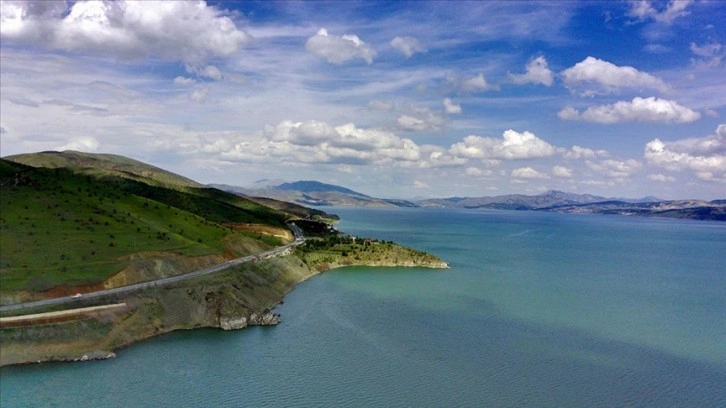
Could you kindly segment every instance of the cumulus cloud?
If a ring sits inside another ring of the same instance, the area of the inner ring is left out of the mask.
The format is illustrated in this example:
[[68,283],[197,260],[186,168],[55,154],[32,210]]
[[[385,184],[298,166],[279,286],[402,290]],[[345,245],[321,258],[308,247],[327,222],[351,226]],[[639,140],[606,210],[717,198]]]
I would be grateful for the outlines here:
[[692,0],[670,0],[666,6],[660,11],[655,7],[651,1],[647,0],[631,0],[629,9],[627,15],[641,21],[651,19],[660,23],[670,24],[677,18],[685,16],[689,14],[688,7],[692,2]]
[[419,168],[444,167],[452,167],[465,165],[468,162],[468,158],[457,157],[437,146],[427,145],[423,145],[421,148],[422,156],[425,160],[417,163]]
[[361,59],[370,65],[377,54],[374,48],[364,42],[357,35],[345,35],[339,36],[329,35],[326,29],[322,28],[316,34],[308,39],[305,46],[306,50],[320,58],[325,59],[330,63],[339,65],[354,59]]
[[621,161],[611,159],[607,159],[596,162],[597,161],[586,160],[586,165],[592,170],[604,176],[611,178],[626,178],[637,172],[642,166],[642,164],[636,160],[632,159]]
[[267,126],[259,137],[254,140],[237,144],[223,155],[232,160],[261,160],[266,157],[284,158],[287,162],[347,164],[351,165],[388,163],[396,166],[403,162],[415,163],[421,159],[421,149],[416,143],[409,139],[399,137],[385,130],[360,128],[351,123],[338,126],[333,126],[325,122],[315,121],[294,122],[284,121],[274,126]]
[[571,107],[565,107],[557,115],[564,120],[580,120],[604,124],[609,124],[638,121],[643,122],[689,123],[700,119],[701,114],[681,105],[674,101],[651,97],[646,98],[636,97],[629,101],[619,101],[613,104],[590,107],[583,112]]
[[391,40],[390,45],[402,53],[406,58],[410,58],[412,56],[416,53],[426,53],[427,49],[423,46],[420,43],[416,38],[407,36],[403,37],[398,37],[398,36]]
[[397,123],[399,129],[406,131],[438,131],[443,129],[446,121],[439,113],[435,113],[425,108],[415,108],[411,114],[403,114],[398,118]]
[[720,124],[714,135],[698,138],[685,139],[672,142],[664,142],[656,138],[646,144],[644,155],[645,159],[651,164],[673,171],[691,170],[700,178],[706,180],[719,180],[726,181],[726,124]]
[[509,80],[516,84],[524,84],[529,83],[540,84],[550,87],[553,82],[553,73],[548,67],[547,61],[543,56],[539,56],[528,63],[526,67],[526,72],[523,74],[516,74],[508,73]]
[[568,106],[559,111],[557,116],[561,119],[566,120],[579,120],[580,118],[580,112],[576,109],[574,107]]
[[449,153],[457,157],[475,159],[487,159],[504,160],[527,159],[546,157],[554,155],[556,150],[553,146],[538,137],[532,133],[527,131],[520,133],[510,129],[504,132],[501,139],[471,135],[467,136],[460,142],[454,144],[450,147]]
[[592,96],[598,94],[615,92],[622,88],[645,89],[652,89],[664,92],[669,90],[669,86],[659,78],[629,66],[618,66],[609,62],[589,56],[586,59],[565,70],[561,74],[566,87],[571,90],[576,91],[585,96]]
[[573,174],[573,170],[569,168],[559,165],[555,165],[552,169],[552,173],[555,177],[566,178],[571,178]]
[[77,138],[64,145],[56,147],[56,150],[62,151],[67,150],[71,150],[87,152],[95,152],[101,144],[93,137],[87,136]]
[[204,77],[212,79],[216,81],[221,81],[223,76],[221,72],[216,66],[212,65],[208,65],[201,70],[200,71],[200,75]]
[[4,40],[18,41],[70,52],[92,52],[124,59],[135,59],[149,56],[199,65],[211,58],[231,55],[251,39],[248,34],[237,28],[233,20],[222,11],[203,2],[170,1],[120,1],[116,2],[96,1],[82,1],[70,3],[45,1],[26,1],[22,2],[2,2],[0,18],[0,32]]
[[460,114],[462,111],[461,105],[455,103],[449,98],[445,98],[443,101],[444,109],[445,113],[450,114]]
[[524,179],[543,179],[550,178],[545,174],[540,172],[531,167],[523,167],[517,168],[512,170],[511,175],[513,178]]
[[483,174],[482,170],[475,167],[467,167],[465,170],[465,174],[466,174],[470,176],[480,176]]
[[481,73],[476,76],[471,78],[466,79],[448,78],[448,80],[456,85],[460,91],[467,93],[484,92],[482,91],[498,90],[500,86],[489,84]]

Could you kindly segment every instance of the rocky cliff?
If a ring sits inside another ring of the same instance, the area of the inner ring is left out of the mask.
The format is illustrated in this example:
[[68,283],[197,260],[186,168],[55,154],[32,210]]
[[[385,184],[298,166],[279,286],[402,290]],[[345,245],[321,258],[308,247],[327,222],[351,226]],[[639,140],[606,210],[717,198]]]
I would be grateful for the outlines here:
[[159,288],[121,299],[104,299],[108,302],[125,302],[127,307],[105,313],[81,316],[74,320],[19,327],[3,327],[0,331],[0,365],[48,361],[75,361],[111,357],[115,356],[114,351],[150,337],[175,330],[211,327],[233,330],[255,325],[273,325],[279,323],[279,315],[271,311],[295,285],[317,273],[306,267],[298,258],[287,256],[244,265],[237,269],[206,277],[182,282],[174,286]]

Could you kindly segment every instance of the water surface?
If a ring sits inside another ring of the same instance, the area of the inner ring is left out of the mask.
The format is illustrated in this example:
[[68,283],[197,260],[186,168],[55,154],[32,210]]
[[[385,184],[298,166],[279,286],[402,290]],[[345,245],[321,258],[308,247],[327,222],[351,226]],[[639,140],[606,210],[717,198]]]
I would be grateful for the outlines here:
[[276,327],[227,332],[211,329],[172,333],[121,351],[116,359],[98,362],[7,367],[1,370],[0,403],[1,407],[244,406],[583,406],[726,407],[726,245],[726,223],[605,216],[585,216],[524,212],[488,212],[417,209],[334,209],[344,218],[338,228],[357,235],[397,241],[439,255],[452,265],[450,270],[363,268],[344,268],[315,277],[296,288],[278,309],[284,322]]

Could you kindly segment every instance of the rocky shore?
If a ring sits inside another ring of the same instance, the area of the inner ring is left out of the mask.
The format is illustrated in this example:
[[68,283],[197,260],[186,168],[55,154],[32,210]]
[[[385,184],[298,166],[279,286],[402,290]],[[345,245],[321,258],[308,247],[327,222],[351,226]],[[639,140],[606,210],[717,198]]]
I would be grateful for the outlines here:
[[448,264],[434,257],[405,258],[384,257],[363,260],[343,259],[337,262],[309,266],[296,256],[286,256],[243,265],[239,268],[197,279],[181,282],[173,286],[152,289],[134,296],[104,299],[106,303],[124,302],[126,306],[101,313],[78,314],[74,320],[49,321],[23,326],[3,326],[0,331],[0,366],[51,361],[88,361],[115,357],[117,351],[140,341],[171,331],[200,328],[219,328],[223,330],[237,330],[252,326],[270,326],[280,323],[280,315],[272,311],[297,284],[323,271],[346,266],[367,266],[448,268]]

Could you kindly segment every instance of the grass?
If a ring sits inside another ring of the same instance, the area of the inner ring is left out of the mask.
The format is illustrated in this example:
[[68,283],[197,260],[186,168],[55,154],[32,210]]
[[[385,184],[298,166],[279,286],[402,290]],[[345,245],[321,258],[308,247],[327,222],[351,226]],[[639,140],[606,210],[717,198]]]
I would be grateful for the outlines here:
[[[32,168],[0,159],[0,289],[4,291],[22,290],[39,291],[61,284],[75,285],[99,283],[124,267],[121,257],[143,251],[171,251],[190,256],[225,252],[225,241],[231,236],[245,236],[226,227],[224,223],[258,223],[283,226],[287,215],[236,196],[213,189],[180,186],[176,189],[145,184],[140,181],[109,175],[97,176],[64,168]],[[265,238],[266,244],[279,245],[279,240]]]
[[308,239],[305,244],[297,248],[297,255],[310,267],[320,270],[324,270],[334,266],[351,265],[399,265],[414,264],[423,266],[440,264],[441,260],[431,254],[402,246],[389,241],[380,241],[330,233],[327,237]]

